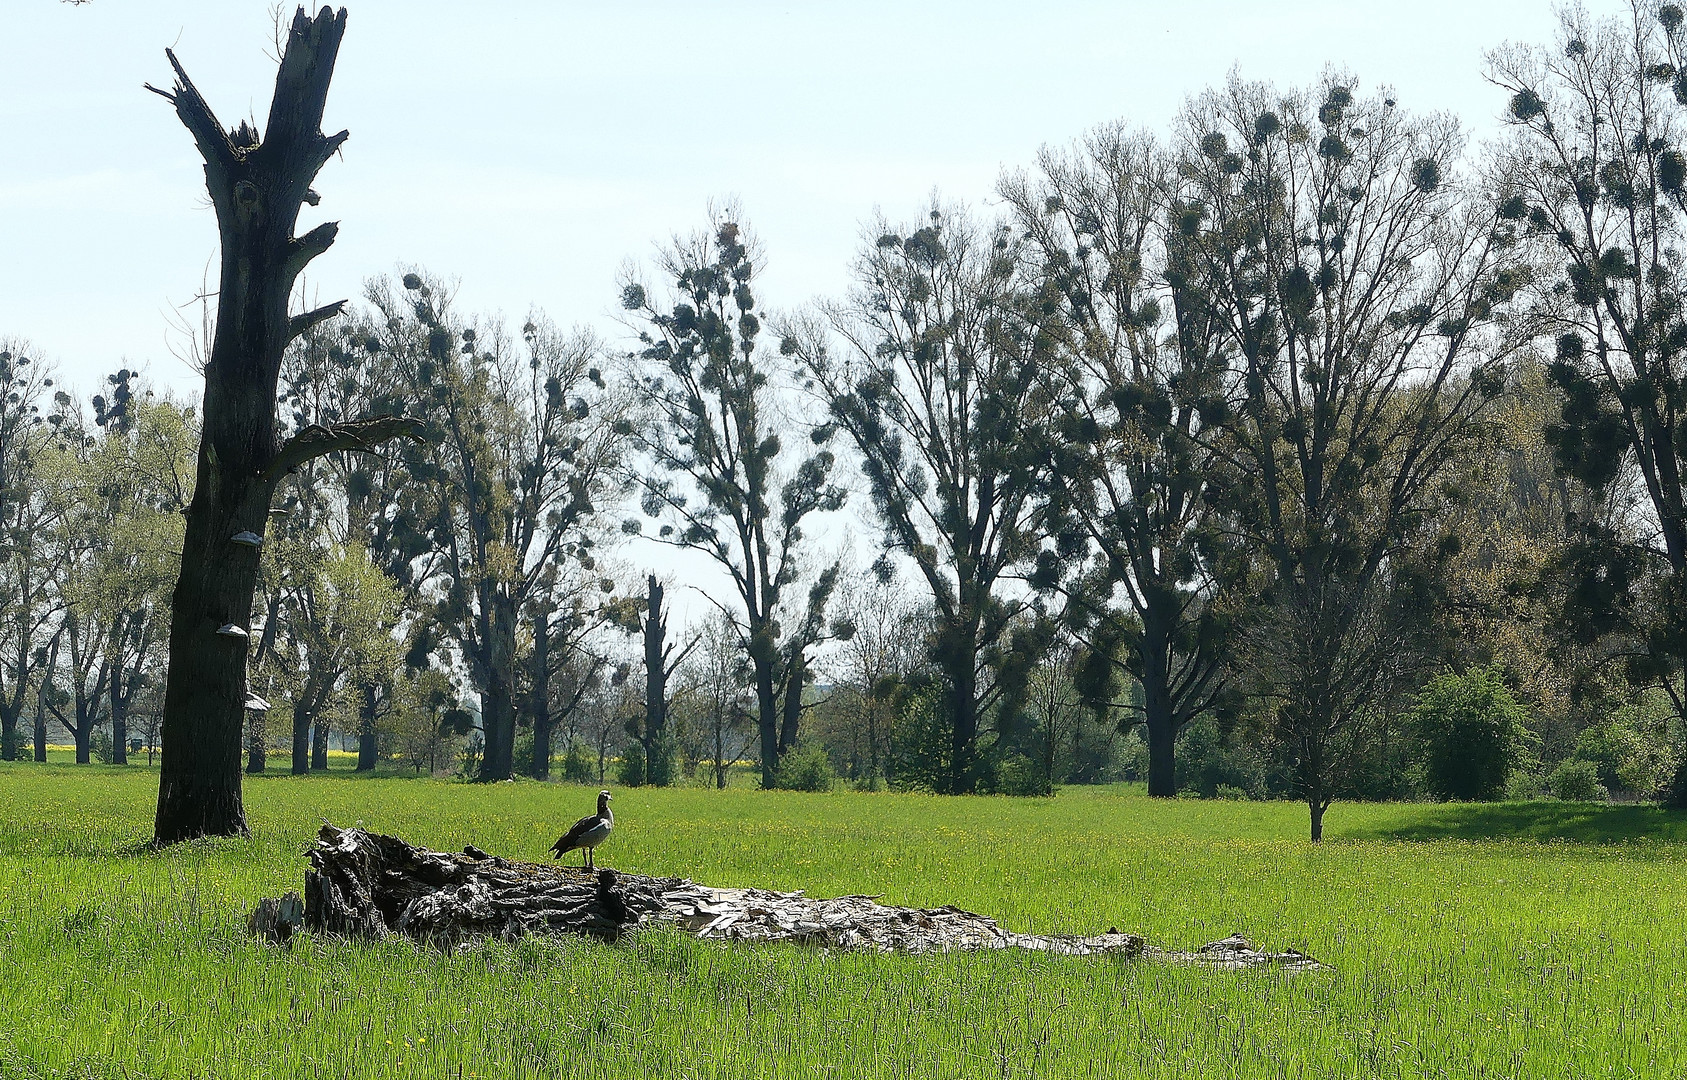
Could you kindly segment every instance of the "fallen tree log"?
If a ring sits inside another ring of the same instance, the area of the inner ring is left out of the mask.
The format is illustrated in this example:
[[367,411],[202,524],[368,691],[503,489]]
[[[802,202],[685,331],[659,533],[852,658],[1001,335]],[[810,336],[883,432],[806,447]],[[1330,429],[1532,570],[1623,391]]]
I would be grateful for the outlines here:
[[[1192,954],[1169,953],[1149,947],[1141,936],[1115,930],[1088,936],[1023,934],[1007,930],[989,918],[957,907],[913,908],[880,904],[874,896],[823,898],[751,888],[713,888],[686,880],[507,860],[469,846],[461,853],[428,851],[394,837],[324,824],[310,853],[301,925],[315,932],[365,938],[399,935],[445,946],[480,938],[515,939],[530,933],[573,933],[613,940],[640,926],[672,925],[703,938],[748,941],[791,941],[828,947],[914,953],[1014,948],[1077,955],[1160,956],[1224,968],[1274,965],[1297,970],[1323,966],[1301,953],[1264,954],[1239,938],[1225,939]],[[296,928],[276,919],[274,901],[266,901],[252,922],[253,932],[281,942]]]

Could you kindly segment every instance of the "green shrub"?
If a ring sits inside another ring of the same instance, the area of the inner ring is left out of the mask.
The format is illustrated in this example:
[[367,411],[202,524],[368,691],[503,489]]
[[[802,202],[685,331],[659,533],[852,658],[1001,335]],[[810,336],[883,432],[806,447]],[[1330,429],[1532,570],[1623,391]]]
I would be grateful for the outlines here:
[[788,790],[819,792],[831,790],[836,777],[826,748],[817,742],[804,740],[785,754],[780,760],[774,772],[773,787]]
[[1581,759],[1571,758],[1559,764],[1546,778],[1546,789],[1552,797],[1566,801],[1591,802],[1602,802],[1608,799],[1608,791],[1599,779],[1598,767],[1595,763]]
[[677,744],[671,732],[664,731],[644,761],[644,782],[652,786],[666,787],[671,786],[680,778],[677,766],[679,756]]
[[114,744],[112,735],[107,729],[97,728],[90,733],[89,745],[91,757],[102,764],[113,764],[115,760]]
[[1639,797],[1652,797],[1664,791],[1669,785],[1676,766],[1669,736],[1669,708],[1656,702],[1637,700],[1616,710],[1602,723],[1586,728],[1578,737],[1573,756],[1598,765],[1600,782],[1612,791],[1620,791]]
[[573,783],[591,783],[597,780],[595,763],[580,743],[572,743],[563,759],[562,770],[562,777],[565,781]]
[[1043,767],[1021,754],[1012,754],[996,765],[992,791],[997,794],[1017,796],[1041,796],[1050,794],[1049,784]]
[[1409,726],[1423,748],[1425,789],[1436,798],[1460,800],[1490,800],[1504,795],[1510,774],[1522,760],[1527,745],[1526,710],[1513,698],[1497,667],[1472,670],[1462,675],[1446,674],[1433,679],[1421,691],[1409,715]]
[[639,787],[644,785],[646,781],[645,757],[642,745],[636,742],[630,742],[623,750],[616,766],[616,782],[623,787]]
[[1174,762],[1176,786],[1180,795],[1188,792],[1203,798],[1216,798],[1221,789],[1242,791],[1250,798],[1264,798],[1268,792],[1269,762],[1258,741],[1237,737],[1237,732],[1227,730],[1217,719],[1205,714],[1188,723],[1179,734]]
[[531,776],[534,770],[534,755],[535,739],[532,729],[519,732],[513,745],[512,762],[514,774],[522,776]]

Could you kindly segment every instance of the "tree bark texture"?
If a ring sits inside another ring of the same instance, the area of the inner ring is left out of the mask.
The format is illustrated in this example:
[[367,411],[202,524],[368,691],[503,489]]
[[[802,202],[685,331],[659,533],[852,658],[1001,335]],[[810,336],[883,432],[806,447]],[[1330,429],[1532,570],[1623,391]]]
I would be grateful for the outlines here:
[[647,609],[643,630],[643,642],[647,675],[644,732],[641,741],[644,749],[647,774],[651,772],[666,723],[667,690],[666,616],[663,611],[664,589],[652,573],[647,579]]
[[313,771],[324,771],[328,768],[327,757],[330,729],[326,716],[319,711],[315,718],[311,739],[311,744],[309,768]]
[[549,613],[542,611],[536,615],[534,623],[534,649],[532,683],[531,719],[533,726],[533,757],[531,775],[541,781],[549,779],[550,772],[552,720],[550,715],[549,654]]
[[778,750],[781,756],[791,751],[797,743],[803,704],[803,688],[807,678],[805,643],[795,639],[791,644],[786,667],[786,683],[782,703],[782,714]]
[[1016,948],[1077,954],[1141,955],[1146,947],[1142,936],[1114,931],[1088,936],[1018,934],[987,918],[955,907],[911,908],[877,904],[871,896],[821,898],[749,888],[712,888],[684,880],[507,860],[470,847],[462,853],[437,852],[411,846],[398,838],[324,824],[312,851],[304,889],[306,930],[374,939],[400,935],[445,946],[485,937],[513,939],[528,933],[571,933],[613,939],[636,927],[668,924],[706,938],[752,941],[792,941],[828,947],[907,952]]
[[499,781],[511,779],[514,773],[515,705],[515,603],[499,590],[489,585],[482,596],[487,615],[483,622],[486,657],[484,668],[486,676],[481,695],[484,747],[478,778],[482,781]]
[[22,710],[0,702],[0,760],[9,761],[16,760],[18,745],[18,728]]
[[343,302],[291,316],[288,301],[300,272],[333,243],[338,224],[325,223],[296,238],[293,233],[302,205],[319,201],[310,183],[349,134],[323,135],[319,126],[347,16],[324,7],[314,18],[300,9],[291,24],[262,138],[246,122],[231,131],[221,125],[172,52],[166,51],[177,78],[170,92],[148,87],[171,101],[203,158],[207,189],[217,217],[220,247],[216,324],[206,364],[196,488],[188,509],[180,572],[173,594],[162,733],[162,761],[154,840],[163,845],[203,835],[244,835],[247,831],[240,786],[250,620],[260,549],[231,540],[241,532],[265,535],[274,488],[286,473],[322,453],[364,448],[414,430],[410,421],[390,416],[307,429],[279,446],[275,407],[279,367],[288,342],[311,326],[339,313]]
[[301,702],[295,704],[293,720],[291,747],[291,771],[293,775],[305,775],[309,769],[311,714],[308,708]]
[[377,689],[373,683],[365,680],[360,684],[359,731],[358,756],[356,771],[369,772],[374,770],[378,761],[378,734],[376,726],[377,698]]

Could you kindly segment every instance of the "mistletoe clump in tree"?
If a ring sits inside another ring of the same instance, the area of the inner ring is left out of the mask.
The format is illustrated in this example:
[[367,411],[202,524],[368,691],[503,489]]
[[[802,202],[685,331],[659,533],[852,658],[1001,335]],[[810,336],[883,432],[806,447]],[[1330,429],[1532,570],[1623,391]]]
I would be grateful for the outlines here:
[[1071,152],[1044,151],[1037,174],[1009,177],[1001,187],[1061,303],[1058,412],[1051,524],[1057,555],[1073,560],[1087,543],[1100,555],[1092,574],[1073,576],[1068,615],[1090,646],[1073,668],[1093,699],[1107,700],[1119,669],[1142,687],[1141,709],[1131,708],[1147,732],[1149,795],[1175,796],[1174,744],[1181,727],[1223,700],[1231,684],[1226,645],[1233,644],[1234,596],[1246,575],[1222,540],[1227,530],[1215,505],[1228,469],[1210,438],[1226,417],[1230,372],[1220,319],[1200,289],[1189,287],[1187,239],[1170,223],[1174,162],[1150,138],[1115,125],[1099,129]]
[[1180,122],[1177,199],[1172,218],[1187,256],[1187,284],[1220,325],[1218,337],[1235,370],[1223,423],[1204,441],[1231,475],[1225,485],[1228,517],[1261,564],[1267,604],[1249,635],[1248,655],[1259,692],[1270,700],[1277,742],[1288,755],[1317,840],[1324,812],[1340,791],[1383,701],[1419,670],[1426,596],[1454,545],[1438,529],[1450,472],[1482,431],[1486,406],[1504,387],[1502,312],[1530,276],[1516,262],[1509,235],[1486,200],[1469,198],[1456,170],[1463,137],[1451,117],[1413,117],[1384,92],[1360,98],[1348,77],[1331,74],[1312,93],[1290,94],[1237,80],[1192,102]]
[[[433,620],[455,638],[480,701],[485,745],[478,778],[490,782],[514,776],[517,701],[521,701],[522,621],[539,617],[561,602],[562,585],[594,570],[598,508],[618,492],[624,428],[616,396],[605,391],[598,340],[587,332],[564,333],[537,313],[523,325],[519,345],[496,324],[459,318],[440,283],[413,271],[395,282],[372,282],[367,296],[382,320],[364,339],[363,348],[386,353],[401,384],[414,398],[426,441],[405,453],[403,467],[418,488],[416,516],[432,550],[417,563],[429,565],[434,587]],[[437,644],[420,635],[412,640],[411,652],[425,654]],[[609,584],[592,575],[581,580],[595,590]]]

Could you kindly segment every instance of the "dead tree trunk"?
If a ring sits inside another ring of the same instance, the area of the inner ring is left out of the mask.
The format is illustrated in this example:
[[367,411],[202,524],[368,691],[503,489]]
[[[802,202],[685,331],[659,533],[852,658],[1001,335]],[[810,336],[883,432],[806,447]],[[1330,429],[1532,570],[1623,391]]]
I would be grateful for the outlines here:
[[458,854],[415,848],[397,838],[324,824],[310,855],[311,870],[305,876],[303,926],[313,931],[376,939],[396,934],[444,945],[487,936],[510,940],[528,933],[575,933],[611,939],[637,927],[668,923],[702,937],[764,942],[785,940],[830,947],[907,952],[1016,948],[1077,954],[1143,954],[1144,938],[1114,930],[1090,936],[1018,934],[985,917],[955,907],[909,908],[877,904],[872,896],[817,898],[758,889],[708,887],[686,880],[504,860],[471,847]]
[[345,11],[323,8],[313,19],[300,8],[290,27],[263,136],[244,122],[231,131],[223,127],[170,50],[166,52],[177,78],[170,92],[148,87],[171,102],[204,159],[207,188],[217,219],[221,249],[216,326],[206,364],[196,488],[187,515],[180,572],[173,596],[163,722],[161,777],[154,840],[163,845],[203,835],[243,835],[247,832],[240,787],[250,617],[262,542],[276,485],[287,473],[324,452],[364,449],[414,429],[411,421],[388,416],[306,428],[279,446],[275,408],[279,368],[285,348],[299,333],[341,312],[343,300],[296,316],[289,313],[289,298],[299,273],[334,242],[338,224],[325,222],[297,238],[293,234],[302,205],[319,201],[310,184],[349,134],[323,135],[320,129],[325,100],[345,26]]

